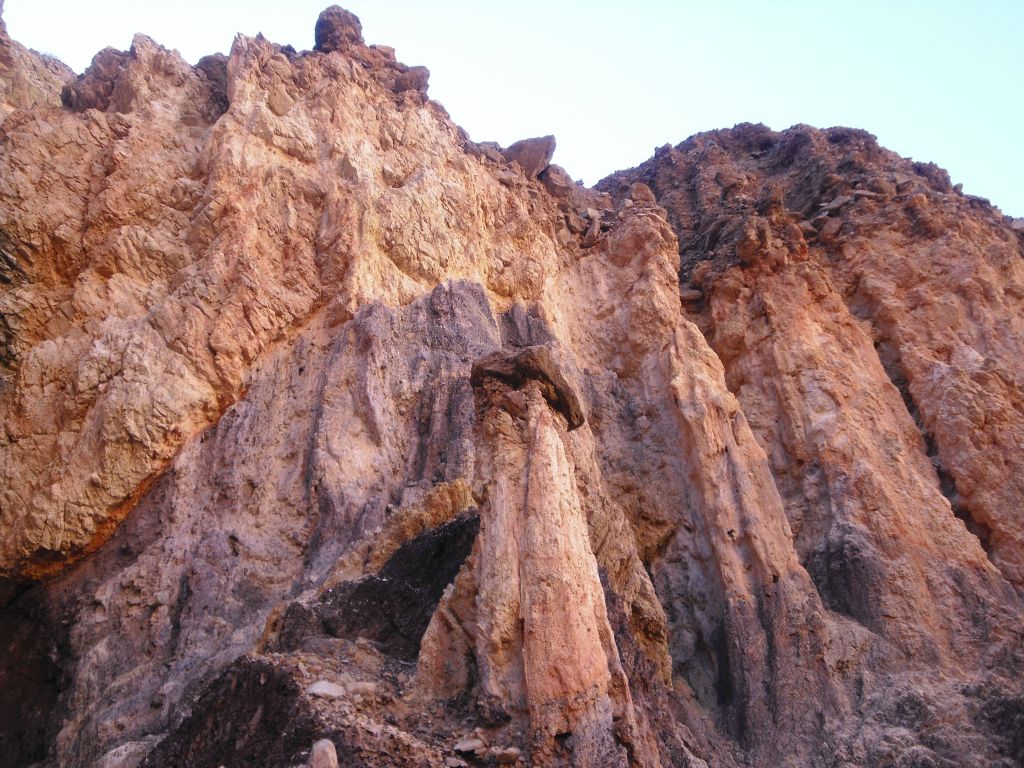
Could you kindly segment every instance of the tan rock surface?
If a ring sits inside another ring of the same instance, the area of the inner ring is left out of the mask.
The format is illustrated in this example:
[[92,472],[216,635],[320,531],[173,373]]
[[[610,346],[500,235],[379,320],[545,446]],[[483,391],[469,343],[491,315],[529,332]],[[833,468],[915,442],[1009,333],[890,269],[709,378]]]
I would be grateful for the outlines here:
[[0,280],[0,414],[0,766],[304,765],[335,756],[337,765],[738,766],[1011,765],[1023,762],[1022,521],[1024,280],[1021,233],[986,202],[958,194],[940,169],[897,158],[859,130],[743,127],[697,136],[588,191],[551,164],[551,137],[501,147],[471,141],[427,95],[428,70],[399,63],[390,48],[365,44],[357,18],[334,6],[316,24],[316,50],[304,53],[251,37],[193,66],[141,35],[127,52],[103,50],[79,78],[0,35]]

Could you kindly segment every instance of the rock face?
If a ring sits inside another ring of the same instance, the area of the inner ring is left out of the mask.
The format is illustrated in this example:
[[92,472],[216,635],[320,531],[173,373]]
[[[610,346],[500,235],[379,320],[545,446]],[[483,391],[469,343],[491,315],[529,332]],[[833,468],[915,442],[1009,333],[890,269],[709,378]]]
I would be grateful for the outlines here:
[[696,766],[1008,766],[1024,764],[1024,382],[1024,234],[986,201],[962,195],[939,168],[901,159],[858,130],[744,126],[694,137],[587,190],[551,162],[553,137],[500,146],[472,142],[427,95],[428,70],[399,63],[390,48],[364,44],[358,18],[335,6],[322,13],[310,53],[240,36],[229,54],[190,64],[141,35],[128,51],[103,50],[80,77],[0,35],[0,332],[0,766]]
[[61,88],[75,76],[72,70],[61,62],[49,56],[26,49],[8,36],[6,26],[2,19],[3,5],[0,1],[0,122],[16,109],[27,109],[40,104],[60,105]]

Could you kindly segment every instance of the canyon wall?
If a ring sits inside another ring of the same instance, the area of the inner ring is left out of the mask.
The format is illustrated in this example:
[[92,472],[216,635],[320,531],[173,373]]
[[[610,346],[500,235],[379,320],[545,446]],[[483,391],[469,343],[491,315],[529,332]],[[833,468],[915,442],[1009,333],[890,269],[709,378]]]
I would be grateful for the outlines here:
[[744,126],[698,135],[588,189],[553,164],[551,136],[503,146],[472,141],[428,95],[429,72],[363,40],[358,18],[334,6],[319,17],[313,52],[239,35],[229,54],[191,64],[141,34],[128,51],[102,50],[82,76],[0,34],[0,413],[0,766],[652,766],[1022,766],[1024,761],[1024,224],[954,186],[940,168],[899,158],[861,130]]

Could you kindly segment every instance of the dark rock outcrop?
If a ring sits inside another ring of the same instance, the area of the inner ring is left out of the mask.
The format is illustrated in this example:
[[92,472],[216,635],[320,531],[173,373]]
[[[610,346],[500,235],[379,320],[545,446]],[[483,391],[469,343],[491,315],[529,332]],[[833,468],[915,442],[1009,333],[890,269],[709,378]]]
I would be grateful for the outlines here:
[[334,4],[323,11],[318,18],[315,27],[315,46],[314,50],[327,53],[336,51],[344,53],[353,47],[363,45],[361,22],[354,14]]
[[469,553],[479,529],[479,517],[465,514],[402,544],[378,572],[331,587],[307,605],[296,603],[287,609],[282,620],[277,648],[288,651],[300,648],[309,637],[366,638],[385,654],[413,663],[418,656],[420,643],[444,590],[455,578]]

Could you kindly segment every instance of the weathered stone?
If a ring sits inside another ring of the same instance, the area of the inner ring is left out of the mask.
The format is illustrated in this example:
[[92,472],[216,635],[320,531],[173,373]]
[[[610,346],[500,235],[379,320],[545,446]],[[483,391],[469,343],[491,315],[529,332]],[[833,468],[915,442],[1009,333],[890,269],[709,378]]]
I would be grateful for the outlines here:
[[324,53],[335,51],[345,52],[354,46],[361,46],[363,42],[361,23],[355,15],[335,4],[324,10],[317,19],[315,30],[315,50]]
[[111,96],[119,78],[129,59],[129,53],[111,48],[106,48],[95,55],[89,68],[73,82],[66,84],[61,93],[61,103],[69,109],[80,112],[90,109],[107,110],[110,105]]
[[896,186],[889,180],[881,176],[876,176],[871,179],[869,185],[871,189],[885,197],[893,197],[897,193]]
[[454,751],[465,754],[472,753],[478,750],[483,750],[486,746],[482,740],[477,737],[466,737],[456,742],[453,746]]
[[342,698],[347,696],[348,692],[344,686],[325,680],[319,680],[306,689],[307,695],[321,698],[332,699]]
[[328,739],[321,739],[313,744],[310,753],[310,757],[308,763],[308,768],[338,768],[339,764],[336,749],[334,743]]
[[227,57],[219,53],[201,57],[194,68],[201,79],[205,81],[210,93],[209,107],[208,112],[214,119],[225,112],[229,105],[227,90]]
[[772,246],[773,235],[770,223],[762,217],[751,217],[745,224],[740,238],[736,245],[736,254],[742,264],[749,266],[756,264],[766,259]]
[[515,764],[522,754],[519,749],[514,747],[505,747],[494,749],[494,756],[498,765],[510,765]]
[[633,202],[642,203],[648,203],[652,204],[656,203],[656,199],[649,186],[641,182],[635,182],[630,187],[629,192],[630,198]]
[[500,146],[494,142],[473,142],[468,140],[463,144],[467,152],[475,156],[483,157],[495,163],[503,163],[504,159],[501,153]]
[[577,214],[573,212],[569,212],[566,216],[566,224],[571,232],[578,234],[586,233],[588,226],[585,220]]
[[583,425],[585,418],[578,395],[559,368],[549,348],[542,346],[533,346],[521,349],[509,354],[497,352],[487,356],[474,363],[471,380],[476,388],[482,385],[488,379],[497,379],[514,388],[522,387],[530,379],[541,384],[544,397],[554,409],[564,416],[570,431]]
[[575,189],[576,185],[569,174],[560,166],[551,164],[540,173],[538,177],[550,194],[557,198],[565,200],[570,200]]
[[396,75],[394,89],[397,94],[406,91],[415,91],[425,95],[427,92],[430,73],[428,69],[423,66],[415,66],[407,68],[407,70]]
[[839,218],[829,218],[819,232],[819,237],[826,242],[833,239],[838,235],[842,228],[844,223],[843,219]]
[[291,98],[283,87],[279,86],[271,91],[268,98],[268,106],[275,115],[282,116],[286,115],[290,110],[294,104],[294,99]]
[[821,206],[822,211],[831,213],[839,210],[853,201],[854,197],[849,195],[839,195],[831,201]]
[[548,135],[543,137],[526,139],[517,142],[500,151],[506,161],[518,164],[528,178],[535,178],[549,166],[555,149],[555,136]]

